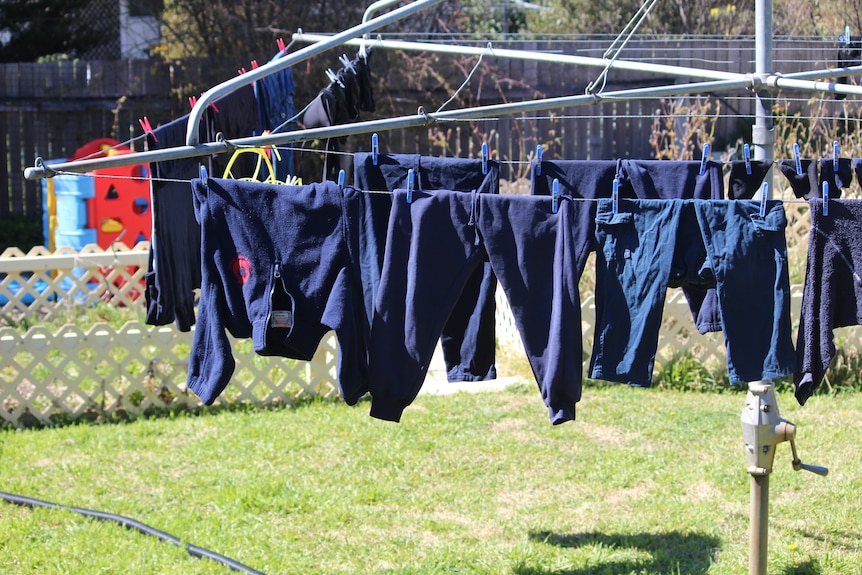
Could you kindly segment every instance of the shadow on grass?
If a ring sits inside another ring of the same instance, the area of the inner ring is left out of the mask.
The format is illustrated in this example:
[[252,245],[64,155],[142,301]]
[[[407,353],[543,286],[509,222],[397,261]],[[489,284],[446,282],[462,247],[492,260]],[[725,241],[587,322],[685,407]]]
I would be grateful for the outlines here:
[[821,569],[819,565],[816,561],[809,560],[795,565],[787,566],[782,573],[785,575],[821,575]]
[[516,575],[626,575],[634,572],[653,573],[665,573],[693,575],[705,575],[714,561],[715,556],[720,546],[719,538],[701,533],[683,533],[675,531],[664,533],[622,533],[612,534],[592,532],[588,533],[560,534],[546,531],[529,533],[530,540],[564,548],[576,548],[593,546],[616,550],[630,549],[649,554],[649,559],[613,560],[577,569],[552,572],[523,565],[517,567],[512,571]]
[[862,534],[836,529],[829,529],[824,533],[807,530],[796,530],[799,536],[813,539],[821,543],[828,543],[834,546],[839,546],[844,549],[855,552],[862,552]]
[[[66,427],[78,425],[112,425],[127,424],[150,419],[171,419],[182,417],[217,416],[223,413],[252,413],[301,409],[308,406],[326,403],[337,403],[342,401],[340,397],[326,397],[306,395],[293,399],[288,403],[277,401],[266,403],[232,402],[221,403],[210,406],[179,403],[164,407],[149,407],[140,414],[134,415],[121,408],[115,410],[105,415],[93,408],[74,416],[64,413],[55,413],[50,416],[50,424],[46,424],[27,411],[19,417],[19,427],[26,429],[38,429],[50,427]],[[0,430],[15,429],[11,423],[1,422]],[[359,404],[370,403],[370,395],[360,399]]]

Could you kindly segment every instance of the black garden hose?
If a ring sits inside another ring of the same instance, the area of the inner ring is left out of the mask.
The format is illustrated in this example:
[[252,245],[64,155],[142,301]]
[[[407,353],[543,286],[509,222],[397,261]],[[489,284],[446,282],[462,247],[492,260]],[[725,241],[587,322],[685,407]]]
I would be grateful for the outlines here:
[[159,539],[177,546],[183,546],[188,553],[197,558],[207,558],[223,564],[235,571],[252,575],[264,575],[263,573],[218,553],[189,543],[183,544],[179,538],[170,534],[152,527],[132,518],[105,512],[70,506],[66,506],[33,498],[2,492],[0,492],[0,498],[13,504],[29,507],[40,507],[52,509],[60,509],[70,511],[102,521],[108,521],[116,523],[122,526]]

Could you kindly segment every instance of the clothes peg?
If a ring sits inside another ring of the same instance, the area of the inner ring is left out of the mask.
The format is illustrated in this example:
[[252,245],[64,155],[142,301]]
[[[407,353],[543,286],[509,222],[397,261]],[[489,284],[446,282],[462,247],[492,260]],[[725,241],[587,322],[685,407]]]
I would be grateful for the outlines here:
[[619,179],[615,177],[613,181],[612,194],[611,198],[612,200],[612,211],[614,215],[618,214],[619,210]]
[[822,193],[823,207],[822,205],[823,216],[828,216],[829,200],[829,184],[825,180],[822,184]]
[[287,54],[287,50],[286,45],[283,39],[279,37],[276,41],[279,52],[286,55]]
[[238,75],[243,75],[248,72],[247,71],[244,67],[240,67],[242,68],[238,69]]
[[339,171],[337,183],[340,189],[344,189],[345,177],[345,171],[346,170],[342,169]]
[[[191,108],[194,108],[197,102],[197,97],[195,96],[189,96],[189,101]],[[214,111],[218,113],[219,111],[215,104],[216,103],[210,103],[210,105],[213,109]]]
[[412,169],[408,169],[407,176],[407,204],[412,203],[413,197],[413,190],[414,170]]
[[535,175],[537,176],[541,175],[541,171],[542,155],[543,152],[541,144],[538,144],[536,152],[536,162]]
[[760,206],[759,213],[760,217],[765,217],[767,210],[768,184],[767,181],[762,184],[761,191]]
[[379,146],[378,135],[377,133],[373,133],[372,138],[372,162],[374,166],[378,165]]
[[339,58],[339,60],[345,68],[349,69],[352,73],[356,74],[357,72],[353,64],[345,54],[342,54]]
[[802,164],[800,154],[800,148],[798,143],[794,143],[793,147],[793,151],[797,176],[801,176],[803,174],[802,169]]
[[710,143],[705,143],[703,147],[703,153],[701,162],[700,167],[699,175],[704,175],[706,171],[706,167],[709,156],[710,150]]
[[155,134],[152,128],[147,116],[142,117],[144,118],[139,119],[139,122],[145,134],[149,134],[153,137],[154,141],[158,142],[157,136]]
[[482,172],[484,176],[488,173],[489,151],[488,143],[484,142],[482,145]]
[[257,61],[253,59],[250,63],[253,70],[258,68],[259,66]]
[[208,182],[208,175],[206,167],[202,164],[201,164],[199,169],[200,173],[200,179],[201,179],[204,186],[206,186]]
[[752,174],[750,146],[746,143],[743,148],[743,152],[745,164],[746,174],[751,175]]
[[336,83],[343,89],[346,87],[344,85],[338,77],[331,69],[327,69],[325,72],[327,76],[330,80],[331,82]]
[[836,175],[839,169],[839,142],[834,140],[833,145],[833,170]]
[[557,214],[559,205],[559,181],[556,177],[552,183],[552,212]]

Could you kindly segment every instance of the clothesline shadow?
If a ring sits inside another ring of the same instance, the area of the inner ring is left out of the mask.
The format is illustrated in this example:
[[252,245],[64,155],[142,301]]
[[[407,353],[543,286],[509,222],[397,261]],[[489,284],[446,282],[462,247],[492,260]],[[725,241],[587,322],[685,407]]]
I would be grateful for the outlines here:
[[600,533],[596,532],[561,534],[545,531],[529,533],[529,540],[564,548],[578,548],[592,546],[609,549],[629,549],[648,554],[650,558],[642,559],[611,560],[601,564],[577,569],[549,571],[524,565],[513,570],[514,575],[592,575],[599,573],[606,575],[621,575],[635,572],[650,573],[679,573],[683,575],[706,575],[720,548],[720,540],[716,537],[697,532],[685,533],[674,531],[666,533]]
[[782,573],[782,575],[820,575],[822,571],[819,563],[813,560],[807,560],[798,564],[786,567]]

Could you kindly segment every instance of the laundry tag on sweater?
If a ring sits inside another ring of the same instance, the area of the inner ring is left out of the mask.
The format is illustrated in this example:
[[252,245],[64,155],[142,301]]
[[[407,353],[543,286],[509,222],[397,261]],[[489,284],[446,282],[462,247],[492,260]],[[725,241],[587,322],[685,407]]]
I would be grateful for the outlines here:
[[270,298],[271,311],[269,317],[269,324],[271,328],[291,330],[294,324],[294,301],[292,297],[285,287],[283,280],[281,265],[276,265],[274,271],[274,275]]
[[270,322],[272,328],[290,329],[293,325],[293,312],[289,310],[272,310]]

